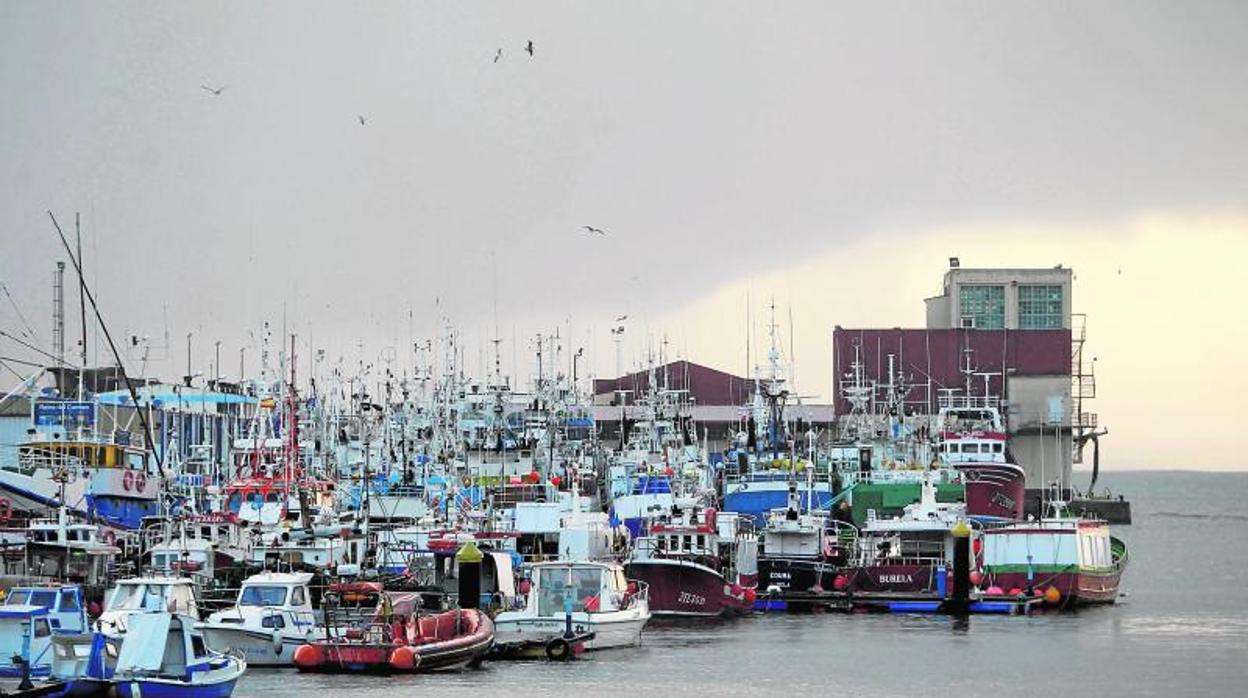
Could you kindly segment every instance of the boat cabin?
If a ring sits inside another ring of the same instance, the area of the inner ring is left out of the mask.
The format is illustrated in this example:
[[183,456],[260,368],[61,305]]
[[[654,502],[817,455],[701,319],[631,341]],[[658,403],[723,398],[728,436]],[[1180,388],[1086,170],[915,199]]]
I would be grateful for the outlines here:
[[98,584],[106,579],[109,563],[123,551],[101,536],[98,526],[90,524],[72,522],[67,509],[62,506],[56,519],[31,519],[26,535],[25,573],[42,577],[57,578],[85,584]]
[[310,584],[313,578],[312,573],[262,573],[248,578],[244,581],[233,607],[213,614],[208,619],[209,623],[234,624],[247,629],[266,629],[303,632],[313,627],[315,620]]
[[50,650],[52,631],[47,608],[29,604],[6,604],[0,607],[0,677],[21,677],[23,661],[31,665],[31,676],[46,676],[50,673],[52,654]]
[[15,586],[9,592],[1,608],[27,606],[45,608],[51,630],[56,633],[83,633],[89,631],[89,626],[81,587],[77,585],[57,585],[55,586]]
[[101,628],[108,632],[117,634],[125,633],[133,617],[152,612],[178,612],[198,619],[199,609],[193,583],[188,578],[161,576],[147,576],[119,580],[106,597],[105,609],[100,617]]
[[556,562],[535,564],[531,569],[530,586],[522,614],[546,618],[563,618],[570,600],[572,613],[613,612],[626,607],[629,585],[622,566],[614,563],[571,563]]

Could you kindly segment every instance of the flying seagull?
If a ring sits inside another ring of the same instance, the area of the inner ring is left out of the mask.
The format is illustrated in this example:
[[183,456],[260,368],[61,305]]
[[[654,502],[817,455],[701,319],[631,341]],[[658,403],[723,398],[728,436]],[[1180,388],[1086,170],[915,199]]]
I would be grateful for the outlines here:
[[607,234],[604,230],[587,225],[583,226],[583,227],[587,232],[605,236]]
[[496,63],[500,60],[502,53],[502,48],[499,48],[493,60],[494,63]]
[[367,121],[367,119],[362,115],[357,115],[357,118],[361,126],[362,126],[366,125]]
[[534,45],[532,40],[529,40],[524,50],[529,54],[532,59],[534,52]]
[[618,323],[623,322],[628,319],[629,316],[626,314],[616,318],[616,322]]
[[201,85],[202,89],[214,95],[220,96],[225,88],[225,85],[218,88],[213,88],[205,85]]

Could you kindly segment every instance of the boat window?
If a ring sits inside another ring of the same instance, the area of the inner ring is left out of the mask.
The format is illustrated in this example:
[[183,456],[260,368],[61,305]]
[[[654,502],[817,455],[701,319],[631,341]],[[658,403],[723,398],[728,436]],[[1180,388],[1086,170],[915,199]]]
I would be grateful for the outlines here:
[[29,604],[46,608],[54,608],[57,593],[53,590],[31,591]]
[[993,446],[993,450],[995,453],[999,453],[1003,452],[1003,444],[999,443],[995,443]]
[[573,612],[584,612],[586,601],[599,595],[601,587],[601,570],[597,568],[578,568],[556,567],[540,569],[539,584],[540,592],[538,613],[543,616],[557,615],[564,613],[565,595],[570,594]]
[[142,597],[143,586],[138,584],[120,584],[114,591],[108,603],[107,610],[135,610],[139,608]]
[[168,588],[168,596],[170,600],[169,609],[172,612],[186,613],[195,614],[195,609],[194,598],[192,590],[189,585],[178,585]]
[[947,443],[948,452],[953,453],[960,453],[960,444],[956,443]]
[[284,604],[286,597],[286,588],[279,586],[270,586],[250,585],[244,587],[241,593],[239,602],[239,606],[276,606]]
[[285,627],[284,619],[278,615],[271,615],[263,618],[261,624],[263,628],[276,628],[280,629]]
[[60,593],[60,603],[59,610],[64,611],[75,611],[79,610],[78,597],[74,589],[63,589]]
[[293,590],[290,603],[294,606],[304,605],[306,602],[306,596],[304,587],[295,587]]
[[242,499],[240,495],[236,494],[231,494],[227,500],[227,507],[230,513],[237,514],[241,508]]
[[26,604],[29,598],[29,590],[13,590],[8,596],[6,600],[6,605],[22,605]]
[[205,642],[203,637],[199,635],[192,635],[191,638],[193,656],[196,658],[200,658],[209,656],[209,653],[206,647]]
[[967,443],[962,445],[962,452],[965,454],[975,454],[979,453],[979,444],[975,443]]
[[38,618],[34,620],[33,628],[34,626],[34,637],[40,638],[49,636],[51,633],[49,624],[46,618]]
[[280,497],[279,493],[275,491],[270,491],[265,497],[265,503],[277,503],[280,501]]
[[211,526],[200,526],[200,537],[204,539],[211,539],[212,535],[213,527]]

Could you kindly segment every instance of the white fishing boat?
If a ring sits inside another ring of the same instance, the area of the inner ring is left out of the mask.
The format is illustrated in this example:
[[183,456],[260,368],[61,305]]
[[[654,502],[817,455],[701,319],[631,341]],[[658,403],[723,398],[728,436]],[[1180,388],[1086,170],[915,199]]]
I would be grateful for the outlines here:
[[651,617],[646,585],[626,580],[623,566],[613,562],[549,562],[532,565],[527,591],[518,601],[520,608],[499,613],[494,620],[497,645],[516,647],[543,647],[548,657],[556,658],[578,649],[568,646],[567,635],[589,638],[581,643],[587,651],[639,645],[642,630]]
[[214,613],[196,627],[202,631],[210,648],[220,651],[238,650],[252,666],[291,666],[295,650],[308,642],[325,638],[324,625],[317,622],[311,599],[309,585],[313,577],[312,573],[262,573],[248,578],[243,584],[233,607]]

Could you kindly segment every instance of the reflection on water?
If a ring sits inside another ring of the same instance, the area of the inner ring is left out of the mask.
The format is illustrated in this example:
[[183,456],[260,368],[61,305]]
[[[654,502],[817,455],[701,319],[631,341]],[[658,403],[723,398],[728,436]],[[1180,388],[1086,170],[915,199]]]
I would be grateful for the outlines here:
[[[442,675],[386,677],[300,675],[292,671],[251,670],[239,685],[237,696],[351,695],[366,698],[394,698],[401,695],[622,695],[654,698],[684,691],[710,695],[828,695],[889,696],[934,693],[967,696],[1094,694],[1113,695],[1239,694],[1248,678],[1248,593],[1242,581],[1248,554],[1248,521],[1240,518],[1248,491],[1248,474],[1115,473],[1113,486],[1133,498],[1137,525],[1118,530],[1131,548],[1131,564],[1123,586],[1130,594],[1115,606],[1027,617],[975,616],[965,620],[939,616],[857,614],[767,615],[720,623],[656,623],[647,628],[640,648],[595,653],[569,663],[521,662],[487,664],[481,670]],[[1162,512],[1186,512],[1196,516],[1155,516]]]

